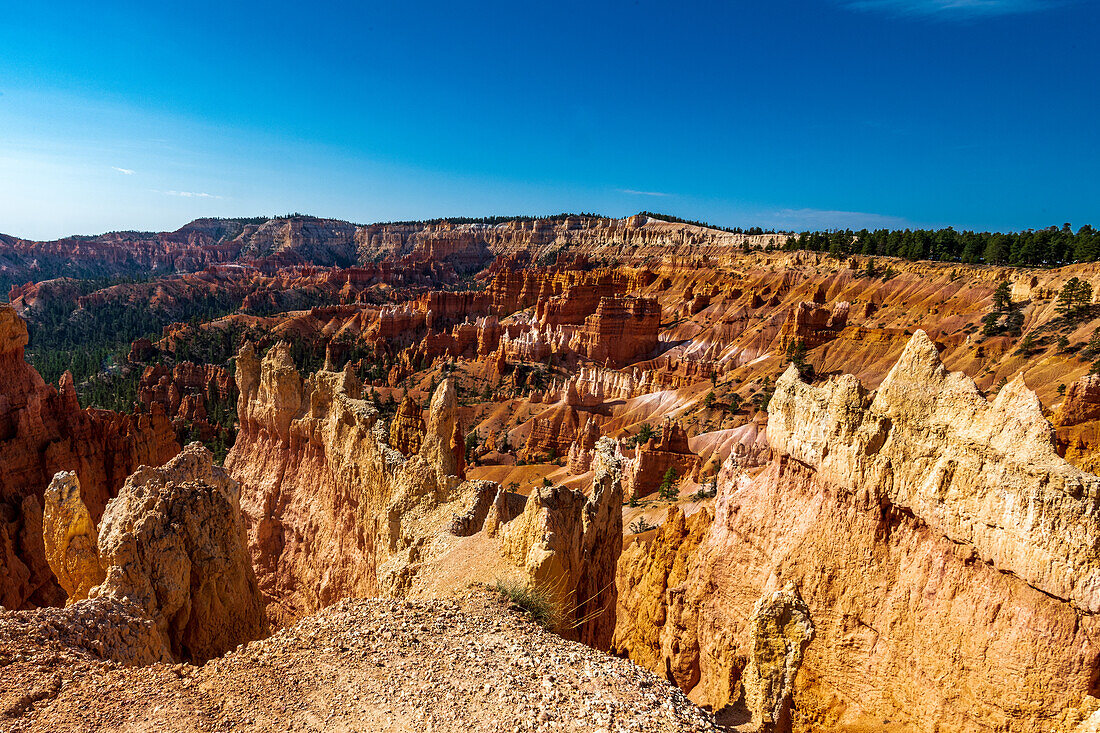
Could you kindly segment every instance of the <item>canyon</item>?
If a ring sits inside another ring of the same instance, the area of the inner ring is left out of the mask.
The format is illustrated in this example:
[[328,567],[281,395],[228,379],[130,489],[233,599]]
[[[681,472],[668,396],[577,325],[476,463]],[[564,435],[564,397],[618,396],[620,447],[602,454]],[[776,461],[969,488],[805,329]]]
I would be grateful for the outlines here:
[[[185,731],[188,718],[258,730],[280,730],[280,718],[316,728],[316,712],[277,710],[267,670],[338,677],[294,691],[302,709],[375,722],[397,706],[404,723],[459,730],[431,701],[430,689],[449,690],[469,725],[512,725],[506,670],[522,667],[535,730],[623,728],[633,719],[645,729],[972,731],[1089,731],[1100,725],[1100,653],[1094,619],[1100,608],[1100,377],[1100,310],[1090,303],[1069,316],[1058,293],[1072,277],[1100,286],[1100,264],[1030,269],[825,253],[786,248],[787,234],[742,234],[639,215],[619,220],[579,216],[497,222],[354,224],[299,216],[268,220],[201,220],[167,234],[123,233],[45,243],[0,239],[0,273],[10,281],[10,304],[0,309],[0,602],[0,664],[24,691],[0,694],[0,721],[17,731],[76,726],[81,706],[106,694],[102,730],[119,727],[118,689],[137,689],[145,725]],[[100,339],[102,362],[60,372],[72,334]],[[483,683],[466,678],[447,643],[476,644]],[[423,711],[385,694],[384,675],[410,680]],[[598,692],[584,669],[600,669],[620,682]],[[364,691],[360,703],[336,698],[335,679]],[[989,317],[1006,297],[1019,330]],[[606,695],[610,712],[585,710],[585,695]],[[214,705],[223,681],[232,706]],[[89,406],[107,393],[115,410]],[[60,373],[55,387],[34,366]]]

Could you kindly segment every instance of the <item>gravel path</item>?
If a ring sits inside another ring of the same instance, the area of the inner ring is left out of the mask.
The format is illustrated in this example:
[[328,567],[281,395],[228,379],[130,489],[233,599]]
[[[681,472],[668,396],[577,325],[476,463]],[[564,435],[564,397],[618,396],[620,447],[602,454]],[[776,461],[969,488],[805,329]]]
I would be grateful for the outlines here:
[[610,656],[545,631],[485,590],[474,590],[454,601],[409,602],[381,600],[346,600],[260,642],[251,643],[201,667],[167,664],[122,668],[65,646],[64,639],[31,630],[18,635],[3,632],[19,614],[0,614],[0,731],[402,731],[413,732],[537,731],[716,731],[710,715],[694,706],[682,692],[630,662]]

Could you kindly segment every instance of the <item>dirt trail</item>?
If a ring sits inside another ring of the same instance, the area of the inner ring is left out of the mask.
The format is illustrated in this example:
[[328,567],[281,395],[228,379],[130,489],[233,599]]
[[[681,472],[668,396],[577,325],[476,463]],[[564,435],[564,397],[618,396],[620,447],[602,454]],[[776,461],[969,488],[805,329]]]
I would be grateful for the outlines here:
[[203,666],[158,664],[141,668],[120,668],[69,647],[46,627],[26,623],[21,614],[0,614],[0,730],[11,731],[391,731],[395,732],[556,731],[716,731],[710,715],[691,704],[682,692],[637,666],[547,632],[485,590],[474,589],[456,600],[419,603],[383,600],[346,600],[260,642],[253,642]]

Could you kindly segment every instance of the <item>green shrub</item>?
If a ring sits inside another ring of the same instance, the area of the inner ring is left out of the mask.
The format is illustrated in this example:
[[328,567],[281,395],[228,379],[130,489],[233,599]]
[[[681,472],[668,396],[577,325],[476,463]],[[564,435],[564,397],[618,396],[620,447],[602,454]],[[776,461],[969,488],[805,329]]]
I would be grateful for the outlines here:
[[520,582],[498,580],[495,585],[495,590],[504,598],[527,613],[533,621],[548,629],[555,629],[561,627],[562,611],[559,604],[549,589],[536,586],[529,586]]

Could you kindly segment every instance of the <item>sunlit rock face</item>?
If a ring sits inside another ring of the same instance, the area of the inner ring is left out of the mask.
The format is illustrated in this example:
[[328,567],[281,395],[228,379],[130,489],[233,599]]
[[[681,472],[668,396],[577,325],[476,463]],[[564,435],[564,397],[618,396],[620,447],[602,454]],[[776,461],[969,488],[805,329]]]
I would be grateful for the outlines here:
[[161,468],[142,467],[129,477],[117,496],[110,501],[98,528],[99,563],[106,573],[103,582],[89,592],[92,598],[107,597],[136,603],[155,623],[177,658],[199,663],[223,654],[243,643],[260,637],[266,630],[262,599],[248,553],[239,502],[239,487],[222,468],[214,465],[211,452],[194,442]]
[[407,457],[386,443],[395,432],[380,421],[374,406],[361,398],[361,385],[351,372],[318,372],[304,380],[295,368],[286,344],[276,344],[261,360],[248,345],[238,354],[236,378],[239,391],[240,434],[226,461],[227,471],[242,484],[242,506],[248,528],[250,549],[262,590],[269,601],[268,616],[275,625],[285,624],[347,596],[401,595],[413,580],[426,536],[451,518],[451,503],[464,497],[454,445],[456,394],[451,380],[442,381],[432,398],[428,418],[417,452]]
[[622,520],[623,486],[622,466],[614,441],[603,437],[596,446],[593,467],[594,478],[590,497],[577,490],[554,486],[538,488],[528,498],[523,513],[501,530],[503,554],[523,569],[530,585],[546,590],[555,597],[562,610],[559,633],[601,649],[609,649],[616,624],[617,596],[615,573],[622,546]]
[[109,501],[97,528],[81,498],[77,474],[59,471],[45,493],[44,538],[49,563],[69,597],[66,612],[46,611],[64,635],[84,647],[83,635],[72,624],[86,618],[97,618],[113,627],[99,629],[110,643],[101,649],[110,658],[126,664],[143,664],[167,658],[201,664],[267,632],[263,602],[249,558],[239,502],[239,487],[221,468],[214,465],[211,452],[194,442],[161,468],[142,466],[129,477],[118,494]]
[[651,550],[631,550],[631,573],[620,573],[620,605],[642,606],[654,593],[665,600],[653,633],[623,634],[621,649],[651,668],[669,670],[697,699],[719,707],[742,700],[751,653],[754,604],[763,596],[795,583],[816,629],[794,685],[793,719],[796,728],[893,721],[918,730],[1069,730],[1092,709],[1100,651],[1096,644],[1100,529],[1095,508],[1100,497],[1100,481],[1057,456],[1052,431],[1034,394],[1018,379],[988,401],[965,376],[945,370],[931,341],[918,331],[876,392],[868,392],[851,376],[834,377],[819,385],[805,384],[791,368],[776,384],[767,432],[774,458],[758,475],[722,470],[714,519],[679,574],[656,572],[694,544],[685,531],[658,533]]

